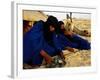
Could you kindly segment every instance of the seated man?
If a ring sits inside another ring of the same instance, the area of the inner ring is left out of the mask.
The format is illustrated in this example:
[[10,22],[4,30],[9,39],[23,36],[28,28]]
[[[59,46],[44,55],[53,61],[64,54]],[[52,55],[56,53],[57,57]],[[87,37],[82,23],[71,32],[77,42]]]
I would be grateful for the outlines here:
[[60,34],[66,37],[68,42],[68,39],[70,43],[73,44],[73,43],[78,45],[74,47],[75,46],[70,46],[78,49],[83,49],[87,50],[90,49],[90,44],[87,40],[83,39],[76,34],[70,31],[66,31],[66,29],[64,27],[64,23],[61,21],[59,21],[58,32]]
[[25,33],[24,32],[23,39],[23,63],[26,64],[30,64],[34,66],[39,66],[43,63],[42,62],[44,58],[47,64],[52,64],[53,61],[52,56],[59,55],[62,59],[64,63],[65,63],[63,54],[61,49],[59,45],[60,45],[55,35],[51,36],[52,33],[53,35],[55,28],[53,27],[57,27],[56,25],[58,24],[58,20],[55,17],[51,16],[47,19],[47,21],[46,22],[40,21],[36,22],[36,25],[35,23],[31,29],[31,26],[29,30],[29,26],[28,24],[23,25],[24,27],[28,27],[28,29],[29,31]]
[[43,49],[43,45],[44,41],[42,28],[43,24],[42,21],[40,21],[34,25],[33,26],[32,28],[28,26],[30,25],[26,24],[25,24],[24,28],[26,25],[28,28],[28,32],[24,33],[23,38],[23,63],[26,64],[30,64],[34,66],[40,66],[42,63],[43,57],[46,61],[46,62],[50,64],[52,60],[51,56],[48,55]]

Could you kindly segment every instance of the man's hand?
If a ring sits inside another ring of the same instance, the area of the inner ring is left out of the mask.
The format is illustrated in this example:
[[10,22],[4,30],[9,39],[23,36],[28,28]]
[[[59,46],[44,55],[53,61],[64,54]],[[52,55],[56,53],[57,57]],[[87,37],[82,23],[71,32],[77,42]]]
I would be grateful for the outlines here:
[[73,48],[69,47],[66,47],[67,50],[71,52],[75,52]]
[[41,56],[43,56],[45,60],[48,64],[51,64],[53,60],[51,56],[47,54],[44,50],[41,50],[40,52]]

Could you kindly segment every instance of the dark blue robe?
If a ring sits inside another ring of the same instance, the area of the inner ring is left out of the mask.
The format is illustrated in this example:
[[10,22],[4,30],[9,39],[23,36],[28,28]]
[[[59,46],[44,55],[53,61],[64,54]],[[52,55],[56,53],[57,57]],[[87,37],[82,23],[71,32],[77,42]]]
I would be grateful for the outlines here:
[[76,48],[81,50],[85,49],[83,50],[87,50],[91,48],[90,45],[90,43],[86,40],[75,34],[74,34],[71,36],[65,36],[64,34],[60,34],[59,37],[59,38],[63,45],[64,43],[64,46],[68,46],[74,48]]
[[33,64],[37,65],[41,65],[42,61],[43,61],[43,57],[40,55],[40,51],[43,50],[49,54],[50,56],[54,56],[61,51],[60,45],[55,35],[52,36],[53,38],[52,42],[53,40],[53,46],[51,45],[47,42],[46,41],[44,38],[43,31],[44,22],[42,21],[40,21],[38,22],[34,25],[30,31],[25,34],[24,33],[23,40],[23,63],[30,63],[31,62]]
[[41,48],[42,50],[43,40],[43,36],[42,25],[43,25],[42,21],[39,21],[38,23],[34,25],[30,31],[25,34],[24,33],[23,40],[23,62],[26,63],[33,62],[31,63],[37,65],[42,63],[42,59],[43,59],[41,55],[40,54]]
[[74,34],[75,35],[71,35],[73,36],[68,38],[73,42],[78,44],[78,49],[84,50],[82,49],[86,50],[91,49],[90,43],[86,40],[82,38],[78,35]]
[[64,49],[65,49],[65,47],[77,48],[78,46],[78,44],[70,41],[70,40],[63,35],[61,34],[59,34],[58,37],[58,39],[61,44],[61,48]]
[[[64,29],[59,29],[58,27],[58,32],[60,36],[59,37],[60,41],[64,44],[66,45],[64,46],[68,45],[70,47],[79,49],[83,50],[82,49],[86,50],[91,49],[90,43],[86,40],[82,38],[78,35],[76,34],[71,35],[73,36],[65,35],[64,36],[64,31],[67,31]],[[66,38],[65,39],[65,37],[66,37]],[[67,42],[66,43],[66,41],[67,41]]]

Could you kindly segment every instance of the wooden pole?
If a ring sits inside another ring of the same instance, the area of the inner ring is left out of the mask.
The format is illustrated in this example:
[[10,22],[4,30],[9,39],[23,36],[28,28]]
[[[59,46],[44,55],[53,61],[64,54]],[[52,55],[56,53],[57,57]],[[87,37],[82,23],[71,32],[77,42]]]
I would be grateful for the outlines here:
[[70,20],[72,23],[72,12],[70,12]]

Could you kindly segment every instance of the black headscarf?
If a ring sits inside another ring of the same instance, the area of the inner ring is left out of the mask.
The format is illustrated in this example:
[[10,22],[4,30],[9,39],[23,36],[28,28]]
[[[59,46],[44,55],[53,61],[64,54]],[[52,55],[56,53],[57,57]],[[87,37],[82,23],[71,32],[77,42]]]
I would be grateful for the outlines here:
[[61,25],[65,23],[63,21],[59,21],[58,24],[57,33],[59,34],[63,34],[65,30],[65,28],[63,29],[61,29]]
[[49,16],[47,20],[44,25],[44,36],[47,41],[52,40],[52,32],[50,30],[50,26],[51,24],[53,28],[54,26],[55,30],[55,34],[57,31],[58,21],[56,17],[52,16]]

